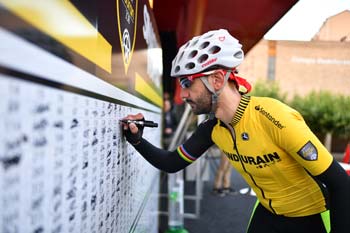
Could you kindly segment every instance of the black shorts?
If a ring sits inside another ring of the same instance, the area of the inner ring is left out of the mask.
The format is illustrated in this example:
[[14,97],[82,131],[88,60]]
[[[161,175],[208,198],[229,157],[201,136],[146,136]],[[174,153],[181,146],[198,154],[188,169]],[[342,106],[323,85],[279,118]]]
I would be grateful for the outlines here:
[[302,217],[287,217],[279,215],[276,215],[267,210],[259,203],[253,212],[248,228],[247,233],[311,233],[327,233],[326,229],[330,229],[330,225],[329,214],[326,212],[319,214]]

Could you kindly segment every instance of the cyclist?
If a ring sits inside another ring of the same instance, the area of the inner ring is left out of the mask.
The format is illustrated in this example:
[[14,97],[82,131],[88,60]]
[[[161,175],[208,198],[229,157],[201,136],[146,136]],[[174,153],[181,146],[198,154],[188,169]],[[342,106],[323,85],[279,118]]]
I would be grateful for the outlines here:
[[[176,172],[194,162],[214,143],[225,153],[231,164],[244,178],[256,194],[258,201],[254,209],[248,228],[247,233],[272,233],[283,232],[298,233],[323,232],[344,233],[350,231],[350,203],[349,178],[346,173],[308,127],[299,113],[288,106],[272,98],[250,96],[246,95],[251,88],[248,82],[235,74],[236,67],[243,61],[244,55],[239,41],[230,35],[227,30],[219,29],[193,38],[180,48],[172,64],[171,76],[178,78],[182,87],[181,96],[191,107],[195,114],[210,114],[209,119],[200,124],[194,133],[174,151],[168,151],[155,147],[142,137],[143,128],[132,123],[123,125],[124,133],[127,139],[143,157],[156,167],[167,172]],[[143,115],[139,113],[134,115],[127,115],[126,119],[142,119]]]

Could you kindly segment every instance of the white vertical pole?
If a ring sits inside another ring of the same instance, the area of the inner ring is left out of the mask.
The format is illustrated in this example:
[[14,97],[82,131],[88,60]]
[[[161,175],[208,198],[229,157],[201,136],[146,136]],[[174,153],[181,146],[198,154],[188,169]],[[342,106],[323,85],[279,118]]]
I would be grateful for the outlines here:
[[[183,171],[180,171],[174,174],[168,174],[168,213],[169,211],[168,220],[168,229],[165,233],[189,233],[184,227],[184,186]],[[189,119],[191,109],[189,105],[186,105],[186,107],[182,117],[173,137],[173,139],[168,149],[170,150],[174,150],[178,144],[182,139],[180,135],[184,135],[183,132],[185,129],[186,124]]]

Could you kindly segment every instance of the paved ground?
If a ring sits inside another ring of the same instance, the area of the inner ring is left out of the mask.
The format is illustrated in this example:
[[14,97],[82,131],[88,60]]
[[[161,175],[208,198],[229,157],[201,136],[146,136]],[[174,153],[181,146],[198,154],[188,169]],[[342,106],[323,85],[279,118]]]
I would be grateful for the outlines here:
[[[201,204],[200,219],[185,219],[185,228],[191,233],[245,233],[247,224],[248,224],[252,208],[256,200],[255,196],[238,194],[221,197],[216,196],[211,193],[213,185],[212,181],[204,182],[203,193],[203,198]],[[247,187],[243,179],[233,170],[232,179],[233,187],[237,190],[239,190]]]
[[[203,183],[203,198],[201,202],[200,215],[198,219],[184,219],[184,228],[190,233],[245,233],[247,224],[248,224],[252,208],[256,200],[255,196],[239,194],[220,197],[212,194],[213,181],[215,169],[215,167],[218,163],[219,159],[211,160],[211,171],[210,180]],[[238,191],[241,189],[248,187],[242,177],[233,169],[231,182],[233,187]],[[190,195],[194,194],[194,182],[185,182],[185,194]],[[194,213],[194,201],[185,201],[185,213]],[[167,228],[167,218],[163,216],[164,217],[160,217],[161,224],[159,233],[164,233]],[[166,206],[166,202],[160,205]]]

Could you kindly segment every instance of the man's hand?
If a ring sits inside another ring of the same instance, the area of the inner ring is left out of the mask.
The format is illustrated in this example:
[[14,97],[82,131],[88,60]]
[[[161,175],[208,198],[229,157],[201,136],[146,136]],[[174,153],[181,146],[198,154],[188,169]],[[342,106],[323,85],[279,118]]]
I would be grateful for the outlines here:
[[[123,131],[127,141],[133,145],[136,145],[140,143],[142,136],[144,127],[140,125],[137,126],[135,123],[131,123],[127,124],[128,123],[122,123],[123,125]],[[144,116],[140,113],[139,113],[135,115],[129,115],[122,119],[123,120],[144,120]]]

